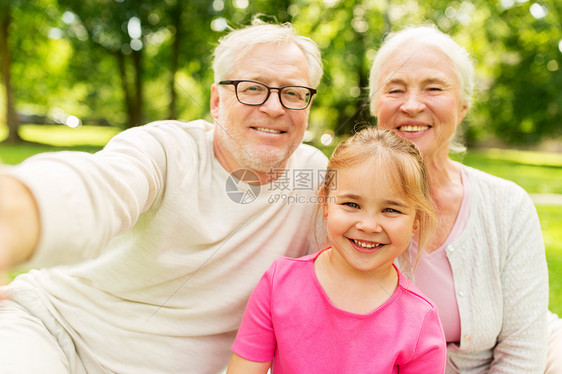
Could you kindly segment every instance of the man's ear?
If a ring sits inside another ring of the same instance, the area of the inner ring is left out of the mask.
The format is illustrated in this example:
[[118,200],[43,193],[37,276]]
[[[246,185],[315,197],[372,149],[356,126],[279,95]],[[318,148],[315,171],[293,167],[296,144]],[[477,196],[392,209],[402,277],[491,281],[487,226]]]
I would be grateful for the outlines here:
[[219,116],[219,111],[220,101],[218,89],[218,85],[215,83],[211,85],[210,107],[210,112],[212,116],[215,120],[217,120]]

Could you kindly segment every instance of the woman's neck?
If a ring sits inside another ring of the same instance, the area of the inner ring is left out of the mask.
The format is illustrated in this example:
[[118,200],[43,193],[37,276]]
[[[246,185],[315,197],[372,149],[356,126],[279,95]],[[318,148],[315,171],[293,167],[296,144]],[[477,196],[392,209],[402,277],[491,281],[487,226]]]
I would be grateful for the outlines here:
[[426,169],[429,186],[431,191],[435,191],[455,185],[461,184],[460,175],[460,169],[458,164],[453,161],[447,156],[443,157],[424,157],[424,162]]
[[448,156],[445,158],[424,158],[424,162],[426,167],[428,182],[431,196],[436,207],[438,221],[439,223],[430,243],[426,249],[429,252],[436,250],[444,243],[453,227],[460,209],[464,193],[462,181],[460,165],[452,160]]

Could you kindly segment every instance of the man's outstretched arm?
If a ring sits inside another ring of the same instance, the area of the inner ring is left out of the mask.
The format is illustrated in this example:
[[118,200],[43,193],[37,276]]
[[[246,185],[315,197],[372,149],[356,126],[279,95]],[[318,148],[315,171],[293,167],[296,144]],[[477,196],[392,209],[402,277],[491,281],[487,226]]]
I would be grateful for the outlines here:
[[38,243],[40,230],[40,225],[38,208],[34,198],[30,191],[26,186],[16,179],[10,176],[0,174],[0,273],[29,259],[33,253]]

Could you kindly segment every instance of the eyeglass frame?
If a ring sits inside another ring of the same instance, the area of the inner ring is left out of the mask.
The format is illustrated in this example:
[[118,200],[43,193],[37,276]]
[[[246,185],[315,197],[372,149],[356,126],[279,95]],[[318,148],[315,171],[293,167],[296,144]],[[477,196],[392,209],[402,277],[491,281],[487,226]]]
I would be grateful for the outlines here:
[[[317,93],[316,89],[310,87],[298,85],[286,85],[278,87],[271,87],[262,82],[251,80],[223,80],[218,82],[219,85],[233,85],[235,89],[235,94],[238,101],[239,102],[244,105],[255,106],[260,106],[267,102],[270,96],[272,88],[273,89],[277,90],[279,101],[282,106],[287,109],[292,110],[302,110],[307,109],[312,101],[312,97]],[[254,104],[246,103],[240,100],[238,93],[237,86],[242,82],[248,82],[260,84],[266,87],[268,91],[266,96],[263,102]],[[289,108],[284,104],[280,94],[282,89],[288,87],[294,87],[305,88],[309,90],[310,94],[310,99],[306,105],[302,108]]]

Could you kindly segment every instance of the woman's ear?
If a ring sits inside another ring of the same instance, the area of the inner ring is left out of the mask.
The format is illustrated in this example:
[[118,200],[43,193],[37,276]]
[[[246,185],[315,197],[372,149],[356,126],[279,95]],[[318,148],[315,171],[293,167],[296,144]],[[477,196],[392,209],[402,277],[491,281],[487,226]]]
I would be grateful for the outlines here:
[[466,116],[468,111],[470,108],[470,106],[465,104],[461,106],[461,107],[459,110],[457,124],[457,126],[460,125],[460,124]]

